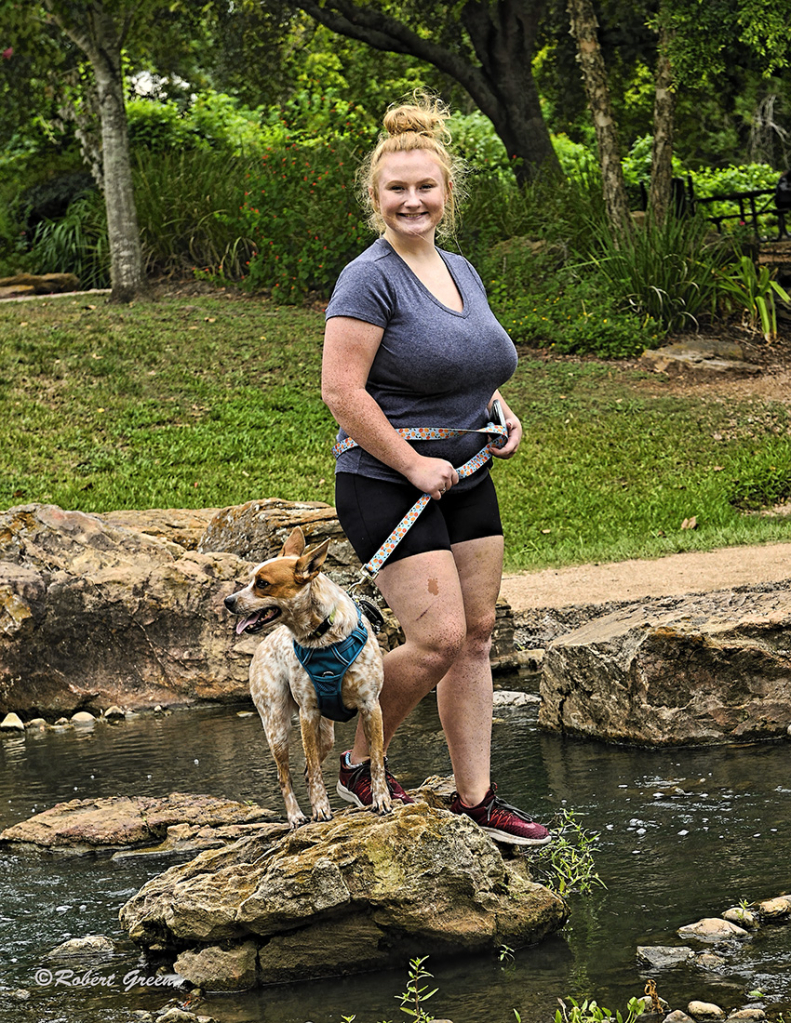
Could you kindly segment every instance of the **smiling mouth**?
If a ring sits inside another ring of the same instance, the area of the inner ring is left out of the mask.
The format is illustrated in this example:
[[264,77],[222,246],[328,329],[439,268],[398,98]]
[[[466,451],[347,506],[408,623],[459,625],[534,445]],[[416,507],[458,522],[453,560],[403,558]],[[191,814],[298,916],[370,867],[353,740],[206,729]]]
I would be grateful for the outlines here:
[[256,633],[270,624],[280,617],[281,611],[277,608],[269,608],[257,612],[237,622],[235,629],[237,635],[247,632],[252,633]]

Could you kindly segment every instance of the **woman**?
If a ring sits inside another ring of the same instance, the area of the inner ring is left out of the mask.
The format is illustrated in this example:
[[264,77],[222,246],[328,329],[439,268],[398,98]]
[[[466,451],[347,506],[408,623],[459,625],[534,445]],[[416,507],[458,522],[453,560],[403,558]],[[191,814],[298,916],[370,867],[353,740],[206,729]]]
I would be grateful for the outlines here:
[[[435,247],[437,228],[453,231],[459,177],[446,145],[445,112],[436,102],[424,100],[387,111],[384,136],[364,166],[364,195],[380,238],[342,271],[327,309],[322,394],[340,427],[339,440],[351,437],[356,444],[339,455],[336,470],[336,506],[341,524],[362,562],[368,561],[423,492],[433,498],[380,571],[376,582],[404,630],[405,644],[386,654],[382,703],[385,749],[402,720],[436,686],[439,714],[451,756],[456,788],[451,810],[470,816],[497,840],[519,845],[543,845],[550,841],[548,830],[496,797],[490,774],[492,687],[489,652],[502,571],[503,539],[496,494],[486,465],[461,480],[456,470],[486,444],[487,436],[473,432],[443,440],[407,441],[396,430],[408,427],[440,427],[476,431],[489,423],[492,401],[499,400],[505,415],[508,439],[493,455],[509,459],[519,447],[523,429],[497,388],[513,374],[517,359],[513,343],[490,311],[481,279],[465,259]],[[359,727],[353,749],[342,756],[338,794],[359,806],[371,803],[366,741]],[[412,801],[388,770],[392,794],[406,803]]]

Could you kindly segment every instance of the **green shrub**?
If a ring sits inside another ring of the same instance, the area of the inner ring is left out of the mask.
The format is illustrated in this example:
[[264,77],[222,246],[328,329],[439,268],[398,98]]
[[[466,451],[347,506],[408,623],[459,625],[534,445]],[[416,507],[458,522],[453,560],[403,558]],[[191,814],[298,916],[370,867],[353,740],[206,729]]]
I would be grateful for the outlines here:
[[30,259],[39,273],[75,273],[84,289],[109,287],[109,250],[104,199],[101,193],[95,192],[71,202],[65,215],[59,220],[46,220],[39,224],[35,231]]
[[190,131],[189,122],[175,102],[138,98],[127,101],[128,132],[130,148],[134,150],[144,147],[153,152],[163,152],[192,146],[195,140]]
[[561,354],[593,354],[602,358],[630,358],[641,354],[646,348],[655,347],[664,334],[660,327],[650,319],[642,321],[632,314],[615,313],[605,297],[592,297],[588,302],[581,296],[592,293],[590,286],[568,284],[553,297],[545,292],[508,301],[492,302],[493,310],[516,344],[549,348]]
[[225,94],[209,91],[198,95],[186,110],[172,100],[157,100],[146,98],[131,99],[127,104],[127,111],[130,146],[133,150],[144,148],[154,152],[177,152],[194,149],[205,150],[215,149],[238,156],[261,149],[272,136],[272,130],[262,125],[261,111],[243,107],[236,99]]
[[665,331],[676,331],[697,327],[700,315],[715,313],[718,283],[714,272],[728,257],[730,250],[725,246],[707,244],[708,224],[703,218],[678,218],[670,216],[661,226],[647,220],[644,226],[633,230],[628,237],[616,238],[607,224],[593,225],[593,261],[616,309],[633,311],[641,319],[651,319]]
[[336,146],[317,148],[294,144],[268,150],[255,169],[248,172],[238,219],[244,233],[254,244],[247,281],[250,287],[271,289],[272,298],[284,303],[300,302],[308,292],[316,291],[327,297],[344,265],[357,255],[373,238],[365,222],[365,215],[355,196],[354,181],[355,160],[348,145],[340,143]]
[[238,280],[246,275],[248,261],[255,247],[245,234],[245,226],[239,208],[243,185],[252,162],[220,152],[197,151],[153,153],[144,150],[134,155],[135,194],[142,246],[147,272],[159,274],[198,271]]

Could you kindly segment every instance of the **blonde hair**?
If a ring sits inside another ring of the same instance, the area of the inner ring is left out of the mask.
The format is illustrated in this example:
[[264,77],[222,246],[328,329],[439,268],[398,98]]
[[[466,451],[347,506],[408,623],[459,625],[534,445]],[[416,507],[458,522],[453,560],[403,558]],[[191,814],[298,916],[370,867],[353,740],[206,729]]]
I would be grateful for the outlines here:
[[442,171],[446,194],[445,211],[437,230],[440,235],[453,236],[457,225],[459,205],[464,196],[463,185],[466,167],[459,158],[451,154],[448,148],[451,141],[451,135],[445,123],[450,116],[447,106],[437,99],[422,93],[415,93],[412,103],[390,106],[383,119],[384,130],[377,145],[364,161],[358,173],[361,200],[368,213],[369,227],[381,234],[385,229],[385,223],[371,196],[376,192],[382,158],[387,154],[420,150],[430,153],[436,160]]

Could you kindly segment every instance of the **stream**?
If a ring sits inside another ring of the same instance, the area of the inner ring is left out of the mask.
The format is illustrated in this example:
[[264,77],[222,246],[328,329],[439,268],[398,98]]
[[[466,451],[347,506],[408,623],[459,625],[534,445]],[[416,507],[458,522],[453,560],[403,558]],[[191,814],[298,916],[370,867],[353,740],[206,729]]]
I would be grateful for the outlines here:
[[[606,887],[571,899],[571,920],[562,932],[536,946],[497,955],[434,959],[425,948],[437,993],[427,1007],[434,1015],[462,1023],[514,1023],[516,1010],[524,1023],[552,1023],[559,997],[592,998],[615,1011],[641,992],[649,975],[672,1008],[684,1008],[692,997],[716,1002],[727,1010],[751,1004],[791,1021],[791,926],[769,926],[728,954],[728,972],[714,973],[688,968],[646,973],[636,962],[637,945],[681,945],[675,928],[740,903],[769,898],[791,890],[791,745],[787,742],[686,749],[637,749],[558,737],[538,730],[535,707],[497,709],[492,768],[502,796],[544,821],[562,808],[573,809],[586,829],[600,833],[595,865]],[[118,927],[118,908],[152,876],[171,864],[145,857],[128,859],[12,856],[0,854],[0,1020],[4,1023],[131,1023],[135,1010],[159,1011],[175,993],[154,983],[154,972]],[[238,716],[239,706],[140,716],[90,729],[0,734],[0,830],[64,800],[117,795],[165,795],[173,790],[247,799],[281,810],[276,774],[257,716]],[[358,1023],[405,1020],[397,998],[407,982],[407,962],[402,970],[211,997],[195,1010],[227,1023],[335,1023],[355,1014]],[[390,764],[407,788],[429,775],[451,773],[433,698],[427,698],[402,728],[390,749]],[[118,941],[116,954],[87,973],[83,965],[60,977],[45,954],[67,938],[102,933]],[[337,726],[336,752],[348,747],[355,722]],[[324,765],[334,807],[344,806],[334,793],[335,755]],[[29,991],[29,998],[18,1001],[2,988]],[[307,807],[303,786],[297,785],[300,802]]]

